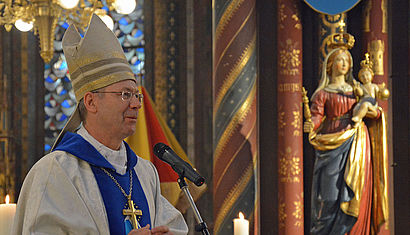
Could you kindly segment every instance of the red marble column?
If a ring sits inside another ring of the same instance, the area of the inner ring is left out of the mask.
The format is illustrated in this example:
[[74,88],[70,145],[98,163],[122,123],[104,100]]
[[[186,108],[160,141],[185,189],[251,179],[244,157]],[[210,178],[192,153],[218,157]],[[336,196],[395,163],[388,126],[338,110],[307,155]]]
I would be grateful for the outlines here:
[[[370,55],[370,59],[373,63],[374,76],[373,83],[380,84],[385,83],[387,88],[391,91],[393,90],[389,86],[389,81],[388,50],[388,0],[367,0],[363,10],[363,58],[364,60],[364,53],[368,52]],[[386,235],[390,233],[390,223],[394,222],[390,220],[381,227],[378,234]],[[385,113],[388,114],[389,107],[388,104],[388,100],[384,101],[378,98],[378,105],[382,107]],[[391,203],[389,204],[390,214],[391,216],[393,207]],[[392,188],[390,186],[388,191],[392,192]],[[387,176],[392,177],[391,171]],[[391,179],[388,183],[392,184]],[[388,123],[388,127],[392,124]],[[389,196],[393,197],[390,193]]]
[[[362,53],[368,52],[370,54],[370,58],[373,63],[373,69],[375,74],[374,78],[373,83],[379,84],[384,83],[388,86],[388,17],[388,11],[387,6],[388,0],[367,0],[364,8],[363,27],[363,50],[366,50]],[[387,114],[388,108],[388,101],[377,100],[379,104],[383,109]]]
[[302,25],[300,19],[299,1],[295,0],[278,0],[278,31],[277,35],[278,49],[278,78],[277,82],[278,88],[278,159],[278,195],[278,204],[279,234],[284,234],[295,235],[304,233],[303,184],[303,145],[301,93],[302,83]]

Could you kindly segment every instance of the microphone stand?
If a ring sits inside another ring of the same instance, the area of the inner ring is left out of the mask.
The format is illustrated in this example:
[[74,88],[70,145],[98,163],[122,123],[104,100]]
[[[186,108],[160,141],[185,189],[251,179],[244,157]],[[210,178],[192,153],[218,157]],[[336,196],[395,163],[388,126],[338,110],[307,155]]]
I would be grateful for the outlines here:
[[183,191],[189,202],[191,207],[193,210],[195,218],[198,223],[198,224],[195,225],[195,231],[200,232],[205,235],[210,235],[209,231],[206,224],[202,219],[198,210],[190,193],[188,189],[188,186],[184,178],[183,174],[181,175],[179,175],[178,182],[179,185],[181,190]]

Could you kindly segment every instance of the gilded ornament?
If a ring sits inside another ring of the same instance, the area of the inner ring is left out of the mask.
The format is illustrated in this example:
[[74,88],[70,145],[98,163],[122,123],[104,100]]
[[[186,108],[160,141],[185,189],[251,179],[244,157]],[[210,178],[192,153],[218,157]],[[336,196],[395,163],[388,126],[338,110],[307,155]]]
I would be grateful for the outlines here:
[[375,75],[384,75],[384,56],[385,46],[384,41],[380,40],[374,40],[369,43],[368,44],[368,50],[370,54],[370,58],[373,63],[373,70]]
[[331,29],[331,32],[329,33],[335,33],[337,28],[339,27],[338,22],[339,22],[346,19],[346,14],[345,13],[334,15],[332,15],[320,14],[322,21],[323,24]]
[[[382,99],[387,99],[390,95],[390,93],[388,89],[384,88],[382,89],[381,90],[379,94],[379,97]],[[384,85],[384,84],[385,83],[381,84]]]
[[299,105],[295,104],[296,111],[293,111],[293,122],[290,124],[296,129],[293,131],[293,135],[296,136],[300,136],[301,134],[299,130],[301,127],[301,117],[299,109]]
[[175,40],[176,34],[173,32],[172,31],[169,35],[170,40]]
[[169,122],[171,128],[174,128],[176,125],[176,120],[175,119],[171,119]]
[[354,37],[350,34],[346,33],[344,33],[344,28],[345,24],[344,21],[341,21],[340,24],[340,31],[339,33],[335,33],[331,35],[330,35],[325,39],[327,47],[331,49],[339,48],[350,49],[354,46],[355,41]]
[[365,8],[363,12],[364,16],[363,31],[366,32],[370,32],[370,17],[372,6],[372,1],[366,1],[365,6]]
[[279,160],[279,167],[278,171],[281,183],[295,183],[300,182],[299,176],[300,176],[301,171],[300,162],[300,158],[293,155],[292,150],[289,146],[288,148],[287,146],[286,153],[278,152],[281,157]]
[[301,63],[299,59],[300,55],[300,49],[298,49],[298,44],[297,42],[293,42],[290,38],[286,40],[286,46],[281,43],[280,44],[281,48],[282,48],[279,52],[279,60],[280,74],[285,75],[298,75],[300,74],[299,69],[298,67]]
[[285,210],[286,204],[284,203],[279,203],[279,207],[278,209],[279,213],[278,218],[279,216],[279,226],[280,228],[284,228],[285,227],[285,223],[287,216],[285,212]]
[[302,219],[302,209],[303,205],[301,201],[294,201],[293,203],[295,207],[295,211],[291,214],[297,219]]
[[280,4],[279,9],[279,26],[282,30],[284,27],[283,23],[284,21],[287,17],[287,15],[285,13],[285,4],[281,3],[283,4]]
[[278,124],[278,128],[281,129],[285,127],[287,125],[285,121],[284,120],[285,112],[279,112]]
[[382,14],[382,33],[387,33],[388,27],[388,5],[386,0],[382,0],[381,4]]
[[296,220],[294,225],[297,227],[302,227],[303,225],[303,213],[304,211],[303,206],[304,208],[303,199],[303,193],[302,191],[301,196],[297,195],[296,194],[297,200],[293,202],[293,204],[295,207],[295,209],[293,213],[292,214],[295,218]]
[[334,34],[338,32],[342,32],[346,31],[346,25],[344,22],[346,18],[346,13],[341,13],[343,14],[334,15],[332,16],[321,14],[322,23],[321,32],[321,37],[325,37],[322,41],[320,48],[321,56],[321,60],[323,60],[329,51],[330,51],[328,47],[327,43],[330,39],[332,34]]
[[[45,63],[49,63],[54,55],[54,35],[58,20],[74,22],[79,27],[83,29],[86,28],[93,13],[102,16],[106,16],[106,11],[102,9],[103,5],[101,0],[87,0],[87,7],[82,0],[79,6],[71,9],[67,9],[55,0],[49,0],[13,1],[10,0],[5,3],[0,3],[0,12],[2,12],[0,19],[0,24],[4,25],[6,31],[10,31],[13,23],[19,20],[33,24],[34,32],[39,38],[40,47],[41,49],[40,54]],[[105,0],[106,4],[110,10],[114,10],[114,0]]]
[[298,92],[301,90],[301,86],[300,83],[282,83],[278,85],[278,92]]
[[296,22],[295,23],[294,27],[299,30],[303,29],[302,28],[302,26],[300,20],[300,16],[297,5],[295,4],[294,3],[294,8],[296,13],[292,15],[292,19]]

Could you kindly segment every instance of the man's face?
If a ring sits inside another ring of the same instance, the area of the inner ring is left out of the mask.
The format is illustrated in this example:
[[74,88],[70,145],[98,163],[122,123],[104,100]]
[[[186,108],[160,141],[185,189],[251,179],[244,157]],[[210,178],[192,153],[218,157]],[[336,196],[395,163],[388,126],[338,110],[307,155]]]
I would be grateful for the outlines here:
[[[128,100],[123,100],[121,94],[115,93],[105,93],[96,95],[100,95],[98,105],[97,117],[97,121],[101,128],[106,128],[111,135],[117,136],[123,139],[131,135],[135,132],[138,113],[138,111],[141,107],[141,102],[134,95]],[[135,93],[139,93],[137,86],[135,82],[131,80],[126,80],[110,85],[106,87],[101,91],[106,92],[116,92],[129,91]]]

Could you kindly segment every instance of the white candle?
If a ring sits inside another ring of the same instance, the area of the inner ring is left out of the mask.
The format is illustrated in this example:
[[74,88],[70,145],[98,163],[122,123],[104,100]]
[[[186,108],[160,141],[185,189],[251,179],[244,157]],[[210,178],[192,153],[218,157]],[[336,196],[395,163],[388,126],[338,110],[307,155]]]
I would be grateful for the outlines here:
[[240,211],[239,213],[239,218],[235,218],[233,221],[234,225],[234,235],[249,235],[249,221],[245,219],[244,220],[244,216]]
[[4,234],[6,235],[11,233],[11,227],[13,223],[14,217],[16,210],[16,204],[12,203],[9,203],[9,197],[7,194],[6,199],[6,204],[0,204],[0,234]]

